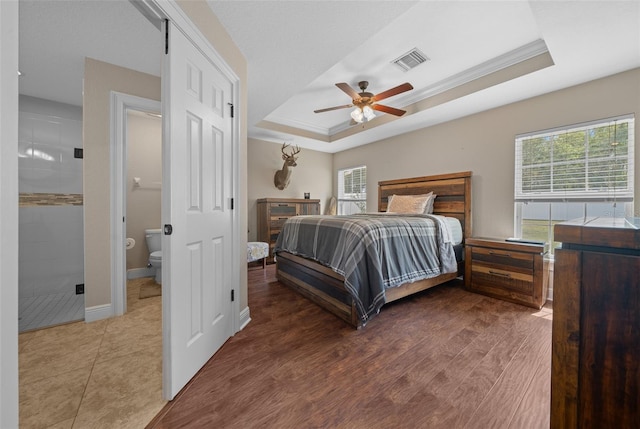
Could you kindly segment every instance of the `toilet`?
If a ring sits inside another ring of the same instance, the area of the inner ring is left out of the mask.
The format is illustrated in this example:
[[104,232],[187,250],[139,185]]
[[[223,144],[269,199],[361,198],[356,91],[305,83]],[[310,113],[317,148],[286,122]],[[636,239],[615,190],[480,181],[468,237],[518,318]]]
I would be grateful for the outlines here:
[[161,243],[162,235],[161,236],[162,230],[160,229],[145,229],[145,235],[147,246],[149,250],[150,254],[149,259],[149,264],[156,269],[155,280],[158,284],[161,284],[162,277],[161,273],[162,257]]

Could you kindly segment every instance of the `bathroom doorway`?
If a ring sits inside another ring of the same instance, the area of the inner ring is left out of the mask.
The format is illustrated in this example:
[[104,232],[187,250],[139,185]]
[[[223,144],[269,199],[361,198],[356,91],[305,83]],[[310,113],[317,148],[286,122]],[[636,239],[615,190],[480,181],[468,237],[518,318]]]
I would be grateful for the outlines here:
[[127,299],[127,279],[155,276],[156,268],[148,266],[149,254],[145,234],[146,229],[160,228],[161,210],[162,164],[162,120],[160,115],[161,103],[158,101],[113,91],[111,91],[111,122],[112,126],[110,150],[111,154],[111,186],[112,194],[110,219],[112,234],[115,239],[111,249],[111,291],[114,316],[126,313]]
[[[132,108],[127,111],[126,141],[124,144],[126,148],[126,184],[125,188],[126,222],[126,266],[127,280],[144,277],[154,277],[158,269],[156,261],[149,267],[151,249],[148,244],[147,230],[161,228],[162,152],[162,120],[159,112],[140,111]],[[161,292],[159,287],[145,287],[141,292],[141,297]]]

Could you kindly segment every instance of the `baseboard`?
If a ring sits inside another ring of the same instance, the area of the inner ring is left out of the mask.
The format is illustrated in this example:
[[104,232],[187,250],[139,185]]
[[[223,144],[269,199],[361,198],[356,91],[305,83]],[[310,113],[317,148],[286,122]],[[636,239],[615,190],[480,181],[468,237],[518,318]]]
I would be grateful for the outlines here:
[[243,330],[250,322],[251,320],[249,307],[248,306],[240,312],[239,317],[239,321],[240,329],[238,330]]
[[138,268],[127,270],[127,279],[133,279],[145,277],[154,277],[155,275],[156,268],[150,267],[152,268]]
[[104,304],[106,305],[92,306],[94,307],[85,308],[85,322],[89,323],[90,322],[96,321],[113,317],[113,310],[111,304]]

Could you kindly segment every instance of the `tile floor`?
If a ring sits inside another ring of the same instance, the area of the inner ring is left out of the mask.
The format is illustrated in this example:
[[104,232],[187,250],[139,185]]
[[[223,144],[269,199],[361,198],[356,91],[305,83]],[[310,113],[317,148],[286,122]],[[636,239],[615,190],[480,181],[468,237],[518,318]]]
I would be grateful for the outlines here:
[[153,278],[141,278],[128,281],[128,311],[124,316],[90,323],[78,322],[19,334],[20,428],[82,429],[87,428],[143,428],[160,410],[166,403],[162,398],[162,332],[161,297],[138,299],[140,285],[144,282],[153,282]]

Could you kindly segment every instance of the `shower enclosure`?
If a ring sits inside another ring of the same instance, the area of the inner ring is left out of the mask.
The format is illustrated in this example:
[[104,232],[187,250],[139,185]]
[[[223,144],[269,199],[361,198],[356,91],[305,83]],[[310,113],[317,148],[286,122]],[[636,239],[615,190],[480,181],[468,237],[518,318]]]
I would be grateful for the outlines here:
[[19,219],[19,328],[20,332],[84,319],[83,195],[82,142],[82,112],[81,107],[20,95],[19,130],[19,190],[20,196]]

